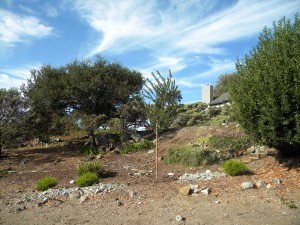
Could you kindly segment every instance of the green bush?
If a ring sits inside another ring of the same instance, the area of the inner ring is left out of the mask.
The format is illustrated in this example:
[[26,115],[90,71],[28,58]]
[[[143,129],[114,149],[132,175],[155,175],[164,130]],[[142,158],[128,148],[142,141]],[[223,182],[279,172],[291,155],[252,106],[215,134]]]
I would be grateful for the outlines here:
[[230,96],[233,103],[233,108],[234,116],[242,127],[256,140],[261,144],[277,148],[281,152],[299,153],[300,149],[300,70],[299,62],[300,62],[300,17],[296,14],[294,22],[284,17],[276,23],[274,22],[272,28],[264,28],[260,35],[258,43],[254,49],[241,60],[236,63],[237,75],[231,84],[229,90]]
[[1,177],[8,173],[8,171],[0,167],[0,177]]
[[219,157],[217,152],[213,150],[211,150],[205,149],[199,146],[179,145],[175,145],[168,148],[166,157],[165,161],[169,164],[179,164],[189,166],[194,166],[209,165],[214,164],[219,162]]
[[37,182],[36,190],[37,189],[39,191],[44,191],[56,186],[58,182],[57,182],[56,178],[50,176],[46,176],[42,178]]
[[148,140],[143,140],[145,141],[131,143],[123,148],[120,152],[122,154],[127,154],[131,152],[134,152],[142,150],[150,149],[154,147],[154,143]]
[[103,172],[103,164],[101,162],[97,161],[86,161],[88,162],[83,162],[78,165],[76,169],[76,172],[77,176],[80,176],[88,172],[95,173],[99,178]]
[[97,175],[97,174],[91,172],[87,172],[79,176],[76,180],[76,185],[80,187],[84,187],[93,185],[94,184],[98,183],[99,179]]
[[208,145],[212,148],[221,150],[226,149],[224,150],[229,149],[235,151],[246,149],[252,146],[253,144],[253,143],[248,137],[238,136],[219,136],[213,135],[215,136],[211,136],[208,141]]
[[96,147],[88,146],[84,146],[80,148],[79,148],[78,152],[84,155],[88,155],[86,156],[93,155],[104,154],[103,150],[100,149]]
[[227,161],[226,161],[223,166],[225,173],[229,174],[227,175],[235,176],[240,175],[248,171],[248,167],[242,162],[237,160],[231,159]]

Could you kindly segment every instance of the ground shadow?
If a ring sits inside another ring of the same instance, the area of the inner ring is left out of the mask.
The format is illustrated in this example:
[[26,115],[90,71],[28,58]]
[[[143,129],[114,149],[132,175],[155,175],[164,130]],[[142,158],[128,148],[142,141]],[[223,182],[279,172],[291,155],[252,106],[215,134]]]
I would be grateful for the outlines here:
[[103,178],[111,178],[117,176],[118,173],[113,171],[104,171],[101,176]]

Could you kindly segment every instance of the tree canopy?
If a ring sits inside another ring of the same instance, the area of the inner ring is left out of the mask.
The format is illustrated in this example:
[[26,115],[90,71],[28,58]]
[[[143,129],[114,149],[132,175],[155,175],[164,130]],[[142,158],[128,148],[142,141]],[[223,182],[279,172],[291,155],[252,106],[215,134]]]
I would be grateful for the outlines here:
[[169,128],[169,127],[175,118],[176,114],[176,110],[178,105],[182,98],[180,91],[177,86],[170,70],[169,69],[169,74],[167,78],[163,77],[159,71],[157,71],[156,76],[153,72],[152,74],[154,81],[149,80],[143,91],[145,98],[151,101],[150,103],[146,104],[146,111],[152,127],[158,124],[159,128],[164,129]]
[[213,92],[214,96],[219,96],[223,94],[228,92],[229,90],[229,86],[230,82],[232,82],[236,74],[234,73],[231,73],[227,74],[223,74],[219,76]]
[[280,150],[300,150],[300,46],[300,23],[299,16],[296,14],[294,23],[284,17],[276,23],[273,23],[273,29],[265,28],[260,35],[258,44],[254,49],[241,60],[236,63],[237,76],[230,88],[230,94],[233,104],[235,115],[242,127],[257,140],[261,143],[278,148]]

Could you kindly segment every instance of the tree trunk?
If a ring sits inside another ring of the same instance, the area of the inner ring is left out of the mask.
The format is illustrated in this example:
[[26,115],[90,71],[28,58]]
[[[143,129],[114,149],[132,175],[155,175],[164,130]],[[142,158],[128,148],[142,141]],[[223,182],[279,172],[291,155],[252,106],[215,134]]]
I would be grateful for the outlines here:
[[92,146],[93,147],[97,147],[95,139],[95,136],[93,131],[88,131],[88,136],[91,142]]

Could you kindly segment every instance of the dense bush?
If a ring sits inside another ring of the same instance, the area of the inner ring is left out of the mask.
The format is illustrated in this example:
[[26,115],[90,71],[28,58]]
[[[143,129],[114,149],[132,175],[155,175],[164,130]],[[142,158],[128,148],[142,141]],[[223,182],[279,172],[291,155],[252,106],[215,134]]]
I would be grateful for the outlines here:
[[97,175],[97,174],[91,172],[87,172],[79,176],[76,180],[76,185],[80,187],[84,187],[93,185],[94,184],[98,183],[99,179]]
[[123,154],[127,154],[131,152],[134,152],[142,150],[150,149],[154,147],[154,143],[148,140],[143,140],[145,141],[138,142],[134,142],[129,144],[123,148],[120,152]]
[[242,162],[237,160],[231,159],[227,161],[226,161],[223,166],[225,173],[226,173],[232,176],[240,175],[248,171],[248,167]]
[[217,152],[212,150],[205,149],[201,147],[197,146],[181,145],[175,145],[168,148],[166,158],[166,163],[171,164],[176,163],[174,164],[178,164],[190,166],[194,166],[209,165],[214,164],[219,162],[219,158]]
[[37,189],[39,191],[44,191],[51,188],[56,186],[58,182],[57,182],[56,178],[50,176],[46,176],[42,178],[37,182],[36,190]]
[[103,172],[103,164],[101,162],[97,161],[86,161],[88,162],[83,162],[78,165],[76,169],[76,172],[77,176],[80,176],[88,172],[95,173],[99,178]]
[[236,63],[237,75],[234,80],[229,89],[233,107],[234,115],[242,127],[261,144],[268,145],[284,152],[287,150],[293,150],[300,151],[300,62],[300,19],[296,14],[294,23],[284,17],[277,23],[274,22],[273,29],[265,28],[259,38],[259,42],[255,48],[241,60]]

